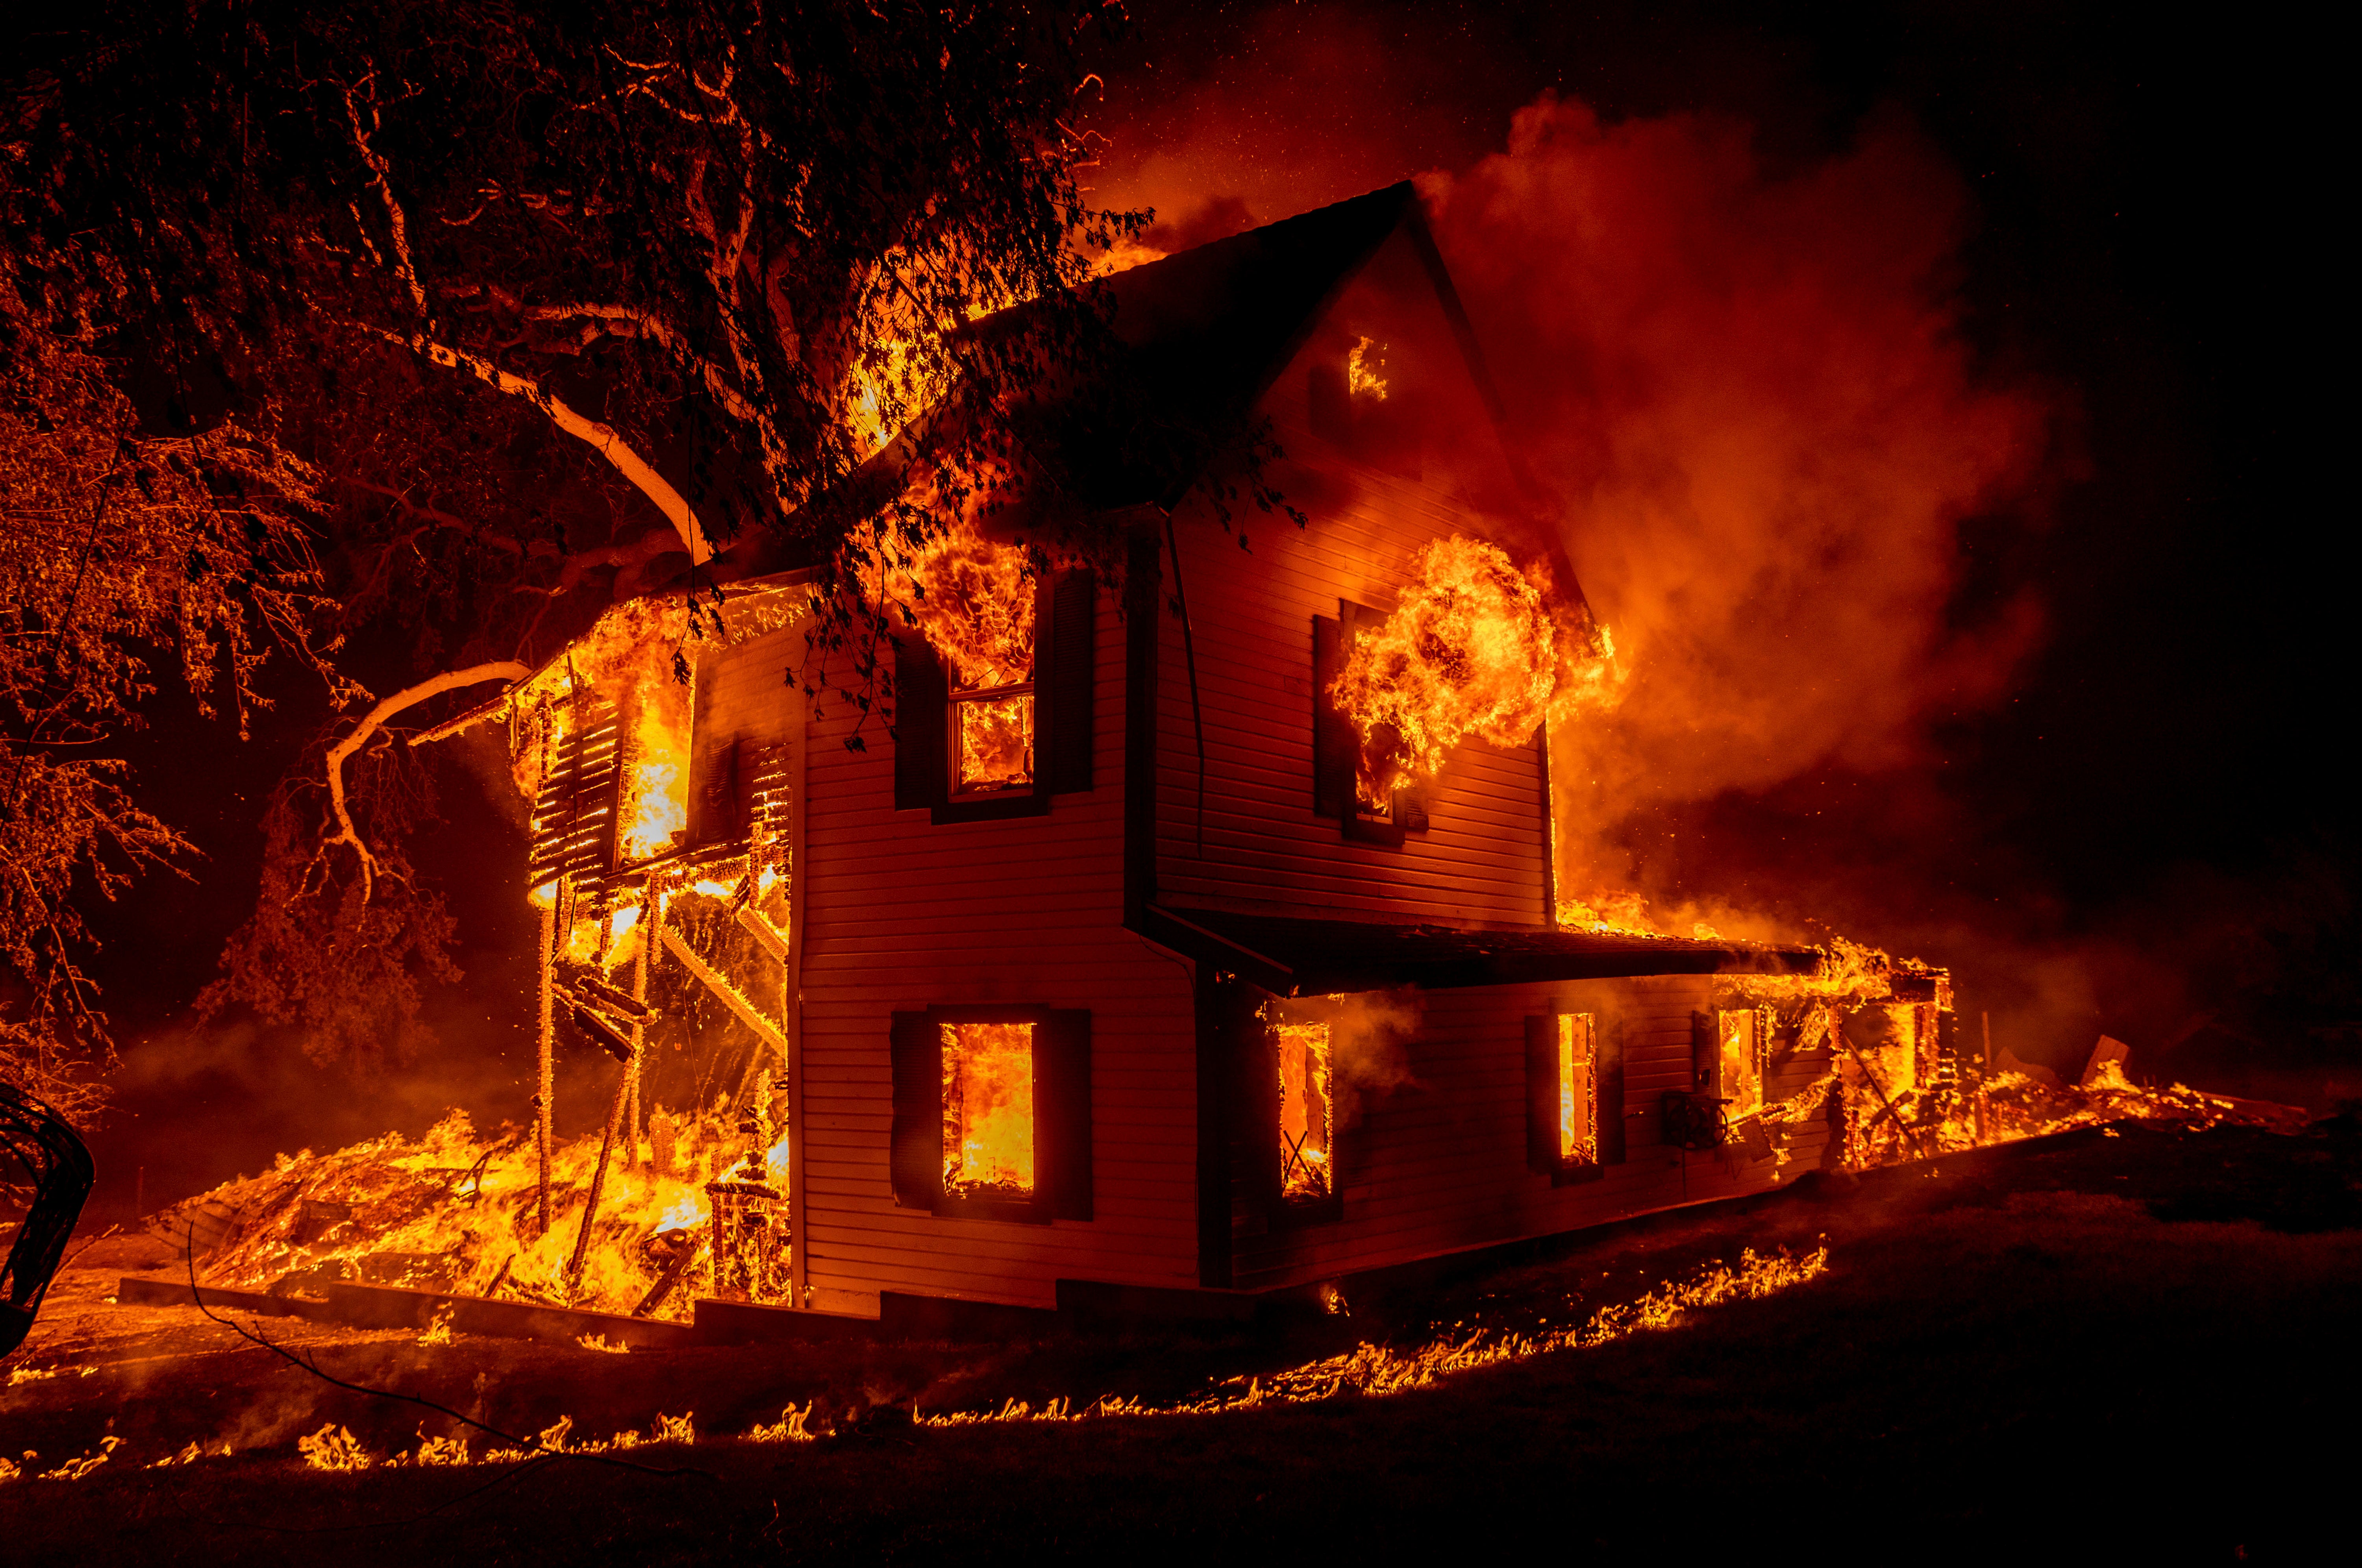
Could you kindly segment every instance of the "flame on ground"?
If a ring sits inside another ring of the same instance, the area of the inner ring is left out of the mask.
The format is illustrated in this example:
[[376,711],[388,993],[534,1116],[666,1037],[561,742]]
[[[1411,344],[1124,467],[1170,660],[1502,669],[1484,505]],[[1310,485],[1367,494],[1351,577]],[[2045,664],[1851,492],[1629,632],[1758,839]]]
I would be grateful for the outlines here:
[[621,1139],[609,1165],[579,1283],[569,1289],[567,1274],[602,1137],[598,1132],[557,1143],[552,1151],[552,1227],[535,1234],[537,1168],[530,1131],[504,1124],[489,1137],[478,1135],[466,1113],[454,1110],[419,1141],[392,1134],[326,1154],[281,1155],[270,1171],[215,1189],[158,1216],[154,1228],[177,1242],[198,1211],[226,1219],[224,1237],[199,1263],[204,1282],[232,1288],[318,1293],[341,1279],[630,1314],[645,1301],[686,1246],[696,1251],[649,1317],[685,1321],[699,1293],[699,1264],[710,1245],[706,1184],[728,1172],[745,1153],[745,1140],[725,1103],[700,1114],[678,1116],[659,1168],[657,1148],[633,1165]]

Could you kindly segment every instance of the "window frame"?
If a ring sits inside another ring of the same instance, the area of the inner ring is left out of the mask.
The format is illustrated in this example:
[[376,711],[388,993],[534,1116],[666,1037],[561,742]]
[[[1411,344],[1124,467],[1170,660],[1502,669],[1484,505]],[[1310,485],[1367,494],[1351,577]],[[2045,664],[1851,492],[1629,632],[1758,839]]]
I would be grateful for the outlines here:
[[[1032,1224],[1092,1220],[1090,1012],[1032,1003],[943,1004],[891,1013],[889,1029],[892,1110],[889,1173],[897,1206],[948,1217]],[[1034,1191],[1027,1199],[954,1195],[944,1189],[942,1162],[944,1121],[941,1027],[946,1024],[1023,1022],[1033,1026]]]
[[1343,1219],[1351,1143],[1344,1136],[1338,1104],[1332,1036],[1330,1089],[1329,1192],[1318,1197],[1289,1198],[1285,1192],[1279,1026],[1318,1023],[1334,1028],[1334,1019],[1326,1010],[1302,1009],[1300,1002],[1296,1017],[1258,1017],[1253,1021],[1256,1049],[1247,1053],[1246,1063],[1256,1086],[1251,1104],[1255,1108],[1251,1146],[1261,1146],[1255,1158],[1253,1181],[1270,1231],[1284,1231],[1339,1222]]
[[[1623,1041],[1614,1020],[1588,1008],[1552,1005],[1546,1012],[1526,1018],[1528,1084],[1528,1157],[1529,1168],[1549,1176],[1553,1187],[1600,1181],[1609,1166],[1628,1163],[1628,1144],[1625,1124],[1628,1114]],[[1562,1088],[1559,1071],[1559,1018],[1571,1016],[1589,1019],[1593,1044],[1592,1067],[1595,1158],[1588,1161],[1564,1159],[1559,1150]]]
[[1401,849],[1408,834],[1425,834],[1430,828],[1427,791],[1411,786],[1394,790],[1384,817],[1369,812],[1361,805],[1357,785],[1361,746],[1352,723],[1330,701],[1327,692],[1342,669],[1354,637],[1385,619],[1376,610],[1340,598],[1338,617],[1313,616],[1313,809],[1316,814],[1338,820],[1344,840]]
[[[955,691],[940,657],[916,629],[895,633],[894,802],[897,811],[927,809],[933,825],[1047,815],[1054,796],[1092,790],[1098,583],[1090,571],[1044,573],[1037,581],[1035,656],[1032,680],[1002,687]],[[957,752],[956,723],[961,703],[1031,691],[1033,698],[1033,787],[959,794],[952,788]]]

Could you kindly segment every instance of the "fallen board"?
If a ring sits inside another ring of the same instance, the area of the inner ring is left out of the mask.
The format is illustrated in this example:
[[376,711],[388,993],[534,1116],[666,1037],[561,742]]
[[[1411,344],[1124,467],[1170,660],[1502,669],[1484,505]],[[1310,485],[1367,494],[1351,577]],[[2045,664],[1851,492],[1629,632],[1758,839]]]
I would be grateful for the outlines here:
[[326,1320],[332,1317],[328,1302],[204,1285],[193,1287],[188,1279],[132,1275],[120,1278],[115,1300],[124,1306],[204,1306],[218,1311],[235,1311],[256,1315]]
[[125,1306],[189,1306],[201,1304],[215,1310],[338,1322],[357,1327],[425,1330],[447,1310],[449,1326],[458,1332],[573,1343],[595,1335],[609,1343],[638,1349],[675,1349],[695,1342],[696,1333],[689,1325],[526,1303],[343,1282],[329,1285],[326,1299],[202,1286],[193,1293],[187,1280],[126,1275],[118,1285],[116,1300]]
[[685,1348],[696,1340],[690,1325],[627,1316],[404,1288],[340,1282],[327,1286],[326,1315],[355,1326],[424,1330],[443,1317],[456,1332],[573,1343],[594,1336],[609,1344],[651,1350]]

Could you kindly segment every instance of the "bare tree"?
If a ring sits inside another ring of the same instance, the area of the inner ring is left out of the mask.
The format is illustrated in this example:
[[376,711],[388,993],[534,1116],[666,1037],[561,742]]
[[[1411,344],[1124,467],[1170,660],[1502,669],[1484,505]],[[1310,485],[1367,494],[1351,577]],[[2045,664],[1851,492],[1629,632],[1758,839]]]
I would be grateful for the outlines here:
[[[85,25],[51,34],[13,81],[0,234],[30,330],[182,390],[167,413],[216,446],[230,433],[309,487],[323,581],[343,630],[401,628],[408,666],[337,690],[345,708],[274,803],[264,907],[233,945],[217,1002],[237,999],[358,1047],[349,957],[369,954],[406,1028],[403,984],[447,973],[448,916],[402,862],[399,836],[433,810],[431,786],[382,743],[393,723],[477,673],[532,665],[618,596],[714,573],[720,552],[808,563],[819,577],[818,679],[868,712],[889,701],[876,638],[901,606],[876,588],[1016,469],[1021,442],[1012,415],[1031,391],[1109,352],[1088,260],[1146,218],[1089,210],[1076,182],[1088,149],[1067,127],[1082,33],[1121,16],[1090,4],[606,4],[582,15],[476,0],[395,0],[365,7],[186,0],[164,8],[104,4]],[[829,499],[881,467],[904,502],[876,529]],[[971,333],[974,319],[1027,301],[1007,331]],[[923,414],[931,438],[889,444]]]

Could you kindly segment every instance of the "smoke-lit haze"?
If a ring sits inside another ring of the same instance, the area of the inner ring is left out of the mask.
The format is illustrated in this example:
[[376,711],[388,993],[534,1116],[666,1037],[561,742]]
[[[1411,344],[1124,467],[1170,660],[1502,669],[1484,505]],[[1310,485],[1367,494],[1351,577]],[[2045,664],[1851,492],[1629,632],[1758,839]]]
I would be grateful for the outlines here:
[[1517,113],[1507,148],[1464,172],[1424,181],[1441,243],[1509,396],[1513,435],[1544,487],[1561,501],[1565,546],[1631,675],[1621,704],[1554,737],[1573,891],[1649,879],[1613,843],[1629,812],[1769,786],[1817,766],[1877,773],[1922,763],[1925,718],[1994,701],[2038,633],[2040,608],[2025,593],[1968,626],[1948,614],[1961,568],[1958,524],[1984,505],[2016,501],[2039,472],[2047,411],[2030,392],[1981,382],[1957,334],[1947,290],[1966,214],[1958,178],[1902,124],[1880,124],[1840,158],[1776,176],[1763,170],[1744,123],[1691,115],[1608,125],[1584,104],[1547,97]]

